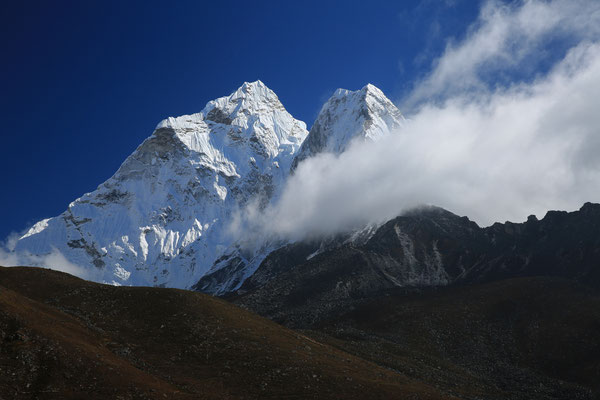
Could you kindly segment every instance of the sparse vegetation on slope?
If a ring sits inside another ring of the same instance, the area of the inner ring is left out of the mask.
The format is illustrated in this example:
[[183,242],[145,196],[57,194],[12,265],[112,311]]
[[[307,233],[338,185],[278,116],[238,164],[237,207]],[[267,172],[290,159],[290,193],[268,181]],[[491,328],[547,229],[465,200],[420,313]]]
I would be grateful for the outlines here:
[[87,282],[62,273],[45,269],[0,267],[0,399],[59,399],[70,398],[109,399],[183,398],[195,399],[318,398],[379,399],[399,398],[438,399],[451,397],[423,383],[315,340],[208,295],[174,289],[115,287]]

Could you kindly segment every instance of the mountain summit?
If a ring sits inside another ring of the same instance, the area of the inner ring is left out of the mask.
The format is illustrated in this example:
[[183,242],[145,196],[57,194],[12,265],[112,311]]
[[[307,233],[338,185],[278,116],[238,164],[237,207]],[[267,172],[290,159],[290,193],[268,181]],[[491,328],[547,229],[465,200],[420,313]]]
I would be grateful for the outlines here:
[[404,119],[398,109],[372,84],[357,91],[337,90],[324,106],[309,134],[304,122],[294,119],[286,110],[275,93],[260,81],[245,83],[230,95],[209,101],[200,113],[164,119],[153,132],[123,163],[115,174],[95,190],[73,201],[61,215],[38,222],[17,241],[15,252],[43,257],[59,253],[71,263],[84,268],[86,278],[116,285],[138,285],[195,288],[212,293],[221,293],[237,289],[252,274],[267,255],[285,242],[254,244],[257,248],[248,250],[239,237],[234,238],[230,231],[235,214],[250,204],[264,207],[276,198],[287,180],[288,175],[299,162],[321,152],[341,153],[355,139],[374,140],[402,126]]
[[285,109],[275,94],[261,82],[245,83],[232,94],[209,102],[200,113],[166,119],[158,124],[154,132],[124,162],[115,174],[95,190],[72,202],[64,213],[57,217],[37,222],[18,242],[14,251],[44,256],[58,251],[72,263],[84,267],[89,273],[88,278],[113,284],[188,287],[204,275],[232,242],[226,231],[233,211],[242,207],[252,198],[266,203],[284,182],[295,154],[308,133],[304,123],[293,118]]
[[404,125],[405,120],[398,108],[385,96],[381,90],[371,84],[368,84],[360,90],[353,91],[338,89],[324,105],[301,148],[293,162],[292,169],[296,168],[300,162],[319,153],[327,152],[337,154],[343,152],[355,140],[368,140],[375,141]]

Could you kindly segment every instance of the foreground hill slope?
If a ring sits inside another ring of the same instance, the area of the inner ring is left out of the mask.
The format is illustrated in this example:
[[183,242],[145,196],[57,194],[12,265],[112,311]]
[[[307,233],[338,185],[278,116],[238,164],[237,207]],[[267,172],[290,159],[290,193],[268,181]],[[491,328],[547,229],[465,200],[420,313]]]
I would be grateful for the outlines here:
[[0,269],[0,399],[58,399],[71,398],[152,399],[156,398],[185,399],[325,398],[372,399],[407,398],[430,399],[452,398],[427,385],[309,338],[216,298],[183,290],[137,287],[115,287],[88,282],[57,271],[22,267]]
[[459,397],[469,399],[600,399],[600,292],[565,278],[547,277],[527,277],[468,286],[421,289],[395,289],[377,294],[354,309],[314,325],[306,333],[320,340],[437,387],[453,392]]
[[259,398],[370,399],[596,399],[600,394],[600,342],[597,333],[600,328],[600,295],[597,290],[564,278],[548,277],[519,278],[474,285],[437,288],[394,288],[375,293],[339,313],[305,325],[302,331],[292,331],[212,296],[175,289],[116,287],[87,282],[63,273],[35,268],[0,268],[0,399],[105,399],[255,399]]

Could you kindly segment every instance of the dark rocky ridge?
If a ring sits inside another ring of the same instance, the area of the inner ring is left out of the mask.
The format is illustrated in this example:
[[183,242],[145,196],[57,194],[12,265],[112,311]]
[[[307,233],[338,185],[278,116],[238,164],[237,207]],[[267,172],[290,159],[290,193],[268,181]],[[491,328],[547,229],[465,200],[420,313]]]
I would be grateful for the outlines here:
[[467,282],[488,281],[517,276],[558,276],[573,279],[600,290],[600,204],[586,203],[576,212],[549,211],[543,219],[538,221],[533,215],[527,222],[517,224],[508,222],[504,224],[497,223],[485,229],[486,236],[491,244],[488,248],[488,255],[485,261],[475,265],[459,279]]
[[257,270],[231,298],[250,309],[291,326],[304,327],[354,305],[383,291],[399,287],[413,288],[471,284],[525,276],[554,276],[572,279],[600,290],[600,205],[587,203],[579,210],[571,213],[551,211],[541,220],[531,217],[524,223],[497,223],[484,229],[468,219],[436,207],[422,207],[391,220],[379,228],[364,245],[345,244],[306,260],[316,246],[307,242],[287,246],[274,252],[266,258]]
[[586,203],[580,210],[573,212],[550,211],[541,221],[532,216],[524,223],[498,223],[484,229],[468,219],[435,207],[424,207],[393,219],[380,227],[368,241],[361,245],[344,244],[310,258],[319,243],[302,243],[289,245],[270,254],[238,292],[228,296],[229,300],[348,352],[428,383],[464,399],[600,399],[600,340],[597,335],[600,325],[600,204]]

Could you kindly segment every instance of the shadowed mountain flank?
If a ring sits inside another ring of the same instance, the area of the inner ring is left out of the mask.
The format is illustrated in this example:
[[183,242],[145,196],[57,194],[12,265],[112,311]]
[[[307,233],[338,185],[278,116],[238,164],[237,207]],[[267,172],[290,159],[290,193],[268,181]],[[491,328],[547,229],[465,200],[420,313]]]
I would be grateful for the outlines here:
[[571,279],[600,290],[600,204],[586,203],[580,210],[570,213],[551,210],[541,221],[532,216],[524,223],[498,223],[483,229],[474,222],[437,207],[422,207],[391,220],[377,229],[366,243],[359,245],[347,243],[313,255],[319,244],[301,243],[290,245],[271,253],[252,276],[232,298],[237,302],[259,313],[291,326],[303,327],[343,311],[383,291],[398,288],[417,288],[472,284],[526,276],[553,276]]

